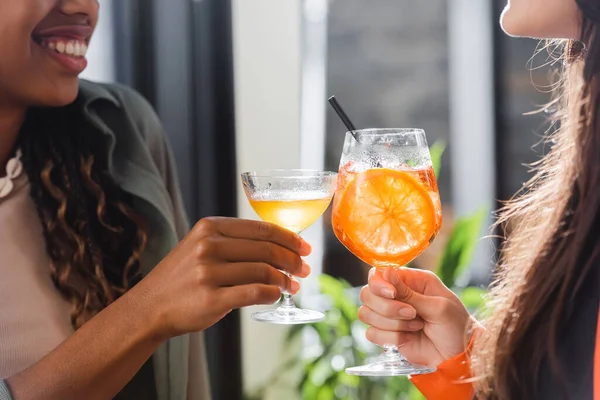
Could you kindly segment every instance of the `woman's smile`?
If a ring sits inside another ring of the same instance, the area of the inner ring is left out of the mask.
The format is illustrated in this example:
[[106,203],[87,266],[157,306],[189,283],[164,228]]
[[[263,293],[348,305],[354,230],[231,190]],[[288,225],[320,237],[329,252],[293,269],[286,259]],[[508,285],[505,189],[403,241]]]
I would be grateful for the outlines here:
[[71,73],[78,75],[87,67],[87,60],[85,56],[87,52],[90,39],[94,29],[88,25],[72,25],[70,26],[60,26],[43,30],[39,32],[35,32],[32,36],[35,46],[42,51],[44,55],[48,56],[64,69]]

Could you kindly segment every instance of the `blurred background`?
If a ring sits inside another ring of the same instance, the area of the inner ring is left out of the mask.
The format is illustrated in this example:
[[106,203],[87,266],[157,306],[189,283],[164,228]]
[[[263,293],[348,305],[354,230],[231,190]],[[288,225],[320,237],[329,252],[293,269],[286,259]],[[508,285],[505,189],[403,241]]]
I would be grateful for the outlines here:
[[[269,168],[303,168],[337,170],[345,129],[325,101],[335,94],[358,127],[416,127],[425,129],[430,143],[445,147],[438,178],[444,211],[444,228],[432,247],[414,263],[420,268],[443,269],[452,286],[466,298],[479,299],[494,263],[496,240],[485,239],[500,201],[510,198],[528,178],[527,164],[539,159],[544,149],[537,145],[546,125],[546,114],[524,116],[549,100],[549,95],[539,88],[548,85],[549,73],[545,51],[532,59],[538,43],[531,40],[506,38],[496,23],[506,0],[471,1],[467,0],[285,0],[101,0],[101,20],[89,54],[90,66],[83,77],[93,80],[124,83],[137,89],[154,105],[163,122],[175,152],[187,209],[193,221],[211,214],[255,218],[240,187],[239,172]],[[385,381],[353,380],[343,375],[343,368],[374,352],[362,339],[361,328],[351,310],[357,308],[356,288],[365,284],[368,268],[347,251],[332,234],[328,213],[304,234],[315,250],[309,259],[314,275],[303,283],[301,304],[329,311],[328,322],[302,330],[251,322],[249,309],[233,313],[206,334],[214,399],[354,399],[417,398],[403,378]]]

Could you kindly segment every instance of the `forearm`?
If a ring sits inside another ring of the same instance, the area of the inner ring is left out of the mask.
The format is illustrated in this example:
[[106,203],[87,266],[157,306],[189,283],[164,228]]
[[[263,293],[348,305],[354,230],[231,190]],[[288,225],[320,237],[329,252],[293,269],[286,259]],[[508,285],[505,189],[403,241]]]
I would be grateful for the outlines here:
[[161,343],[160,339],[152,333],[152,323],[145,308],[143,300],[130,292],[112,304],[88,322],[57,348],[33,366],[11,377],[7,381],[9,387],[16,400],[57,400],[80,399],[101,400],[113,398],[130,380]]

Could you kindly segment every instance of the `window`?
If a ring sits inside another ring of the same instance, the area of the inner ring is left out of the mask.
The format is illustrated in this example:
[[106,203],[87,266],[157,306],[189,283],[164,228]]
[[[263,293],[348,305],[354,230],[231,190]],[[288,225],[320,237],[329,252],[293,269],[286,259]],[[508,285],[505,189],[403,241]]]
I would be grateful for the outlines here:
[[[449,141],[450,121],[448,26],[447,9],[449,3],[445,0],[430,0],[423,2],[388,0],[369,1],[355,0],[331,1],[329,10],[327,83],[328,93],[337,97],[358,128],[378,127],[383,128],[406,127],[416,127],[425,129],[430,145],[438,140]],[[338,242],[330,226],[330,215],[326,215],[324,220],[326,245],[325,249],[324,272],[347,279],[355,286],[364,285],[369,267],[361,262]],[[345,128],[333,112],[328,112],[325,165],[328,170],[337,170],[344,138]],[[452,198],[450,178],[451,157],[448,152],[444,157],[439,185],[444,211],[445,227],[449,226],[452,219]],[[433,267],[443,239],[435,241],[430,250],[415,262],[424,267]],[[440,239],[448,232],[444,227]]]

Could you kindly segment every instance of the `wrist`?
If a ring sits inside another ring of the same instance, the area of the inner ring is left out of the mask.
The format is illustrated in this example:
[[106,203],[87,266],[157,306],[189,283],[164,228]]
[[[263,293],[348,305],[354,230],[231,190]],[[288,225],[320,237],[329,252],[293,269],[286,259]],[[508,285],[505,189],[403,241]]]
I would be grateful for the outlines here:
[[145,290],[144,279],[139,284],[124,294],[120,300],[123,300],[124,304],[132,318],[134,318],[136,326],[144,340],[153,342],[158,345],[171,338],[164,326],[160,310],[156,305],[157,302],[153,300],[151,295],[149,295],[150,291]]

